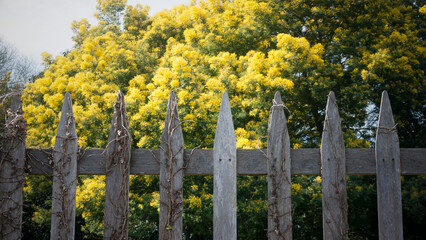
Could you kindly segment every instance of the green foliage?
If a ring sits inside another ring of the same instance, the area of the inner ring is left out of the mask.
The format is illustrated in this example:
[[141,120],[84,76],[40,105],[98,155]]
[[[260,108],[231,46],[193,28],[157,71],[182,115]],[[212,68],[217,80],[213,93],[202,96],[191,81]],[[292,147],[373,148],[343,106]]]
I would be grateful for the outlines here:
[[137,38],[141,36],[143,36],[144,31],[145,31],[150,23],[150,21],[148,15],[149,7],[138,4],[134,7],[130,5],[126,7],[126,11],[124,17],[124,30],[129,32],[131,34]]
[[103,24],[110,25],[119,26],[121,23],[123,15],[123,11],[125,10],[126,6],[127,0],[97,0],[97,5],[96,7],[97,11],[95,15],[99,21],[105,23]]
[[30,176],[26,178],[26,184],[24,187],[24,196],[23,219],[23,224],[22,229],[23,235],[23,239],[50,239],[50,232],[51,210],[52,181],[52,177],[44,176]]
[[293,234],[295,239],[322,239],[322,209],[321,186],[321,179],[318,177],[301,175],[301,176],[292,177],[292,206],[294,210],[293,219]]
[[347,178],[348,207],[349,235],[350,239],[378,239],[377,197],[376,180],[375,176],[351,176]]
[[402,176],[401,179],[403,211],[404,227],[404,238],[407,239],[420,240],[426,233],[426,229],[424,228],[424,224],[426,221],[426,217],[423,213],[426,205],[426,176]]

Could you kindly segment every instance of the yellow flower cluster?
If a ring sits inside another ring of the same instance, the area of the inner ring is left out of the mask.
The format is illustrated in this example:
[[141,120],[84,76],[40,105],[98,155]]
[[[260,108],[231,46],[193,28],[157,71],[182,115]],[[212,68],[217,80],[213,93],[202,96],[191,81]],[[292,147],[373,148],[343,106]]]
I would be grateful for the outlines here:
[[[87,36],[82,43],[80,48],[74,49],[65,56],[59,56],[54,59],[46,52],[43,56],[46,62],[50,64],[41,78],[27,85],[23,96],[25,116],[29,124],[28,139],[27,144],[31,146],[38,146],[47,147],[54,144],[55,129],[58,124],[64,93],[69,91],[72,96],[79,140],[79,144],[83,146],[99,147],[105,146],[108,134],[113,104],[116,98],[116,93],[122,83],[118,82],[121,78],[127,77],[138,70],[135,55],[136,45],[128,34],[117,35],[111,32],[107,32],[98,36]],[[143,76],[135,77],[134,85],[144,89]],[[133,96],[142,94],[133,92]]]
[[157,191],[158,192],[153,192],[152,195],[152,199],[149,205],[152,207],[158,208],[157,209],[159,212],[160,210],[159,196],[159,192]]
[[76,198],[76,208],[81,211],[84,218],[88,218],[92,217],[92,213],[93,208],[98,208],[102,207],[101,202],[102,204],[105,197],[105,175],[99,176],[94,176],[83,180],[83,184],[77,187]]

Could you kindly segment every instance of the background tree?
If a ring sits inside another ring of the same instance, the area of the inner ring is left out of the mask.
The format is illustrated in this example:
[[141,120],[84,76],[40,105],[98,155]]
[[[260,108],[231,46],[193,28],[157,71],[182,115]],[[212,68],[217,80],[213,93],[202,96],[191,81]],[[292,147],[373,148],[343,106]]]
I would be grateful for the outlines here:
[[16,49],[0,38],[0,128],[3,129],[5,122],[5,112],[8,107],[10,102],[7,94],[13,91],[19,92],[23,88],[26,83],[33,81],[33,77],[37,72],[37,70],[34,62],[27,58],[19,54]]
[[[372,145],[380,91],[387,89],[390,94],[402,146],[424,147],[425,104],[424,55],[425,47],[423,41],[424,12],[417,1],[310,1],[244,0],[226,1],[207,0],[193,1],[189,6],[181,5],[149,17],[147,6],[127,6],[124,0],[98,0],[97,13],[98,24],[93,26],[85,19],[73,22],[75,47],[64,56],[44,56],[46,68],[41,77],[26,87],[24,95],[24,109],[29,128],[27,145],[47,147],[53,144],[64,92],[72,92],[79,144],[83,147],[105,147],[112,115],[112,105],[118,88],[126,94],[126,102],[134,148],[158,148],[166,110],[168,93],[173,90],[177,93],[180,119],[186,121],[182,126],[187,147],[212,148],[221,93],[226,90],[230,94],[238,148],[257,148],[259,137],[266,136],[269,110],[274,91],[281,91],[287,110],[292,147],[319,147],[327,95],[331,89],[336,93],[347,147],[367,147]],[[129,237],[136,239],[158,239],[158,176],[136,176],[131,178]],[[314,176],[295,176],[292,182],[294,217],[294,235],[296,239],[321,239],[321,178]],[[212,176],[186,176],[184,184],[184,196],[187,210],[184,215],[184,237],[188,239],[209,239],[212,234]],[[238,180],[238,220],[251,225],[250,229],[239,223],[238,237],[250,239],[266,239],[266,178],[241,176]],[[348,178],[350,237],[356,239],[377,238],[375,178],[370,176]],[[77,203],[79,231],[88,238],[102,237],[102,227],[104,178],[97,176],[84,176],[79,179]],[[425,178],[405,176],[402,181],[404,205],[404,231],[407,239],[419,239],[424,235],[423,228],[418,228],[425,220],[419,209],[425,209]],[[37,205],[29,203],[24,229],[32,229],[36,226],[49,229],[49,199],[34,195],[41,179],[28,180],[26,191],[28,199],[38,198]]]
[[18,51],[2,39],[0,37],[0,79],[7,80],[7,88],[14,88],[16,84],[20,86],[18,87],[23,87],[27,83],[33,81],[32,77],[37,74],[37,70],[36,66],[34,62],[28,58],[23,56],[17,52]]

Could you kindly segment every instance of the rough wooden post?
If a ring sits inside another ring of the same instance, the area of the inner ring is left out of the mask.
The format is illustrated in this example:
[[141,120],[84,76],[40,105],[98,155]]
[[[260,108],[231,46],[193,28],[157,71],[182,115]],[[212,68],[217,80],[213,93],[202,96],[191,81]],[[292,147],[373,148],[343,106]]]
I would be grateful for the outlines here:
[[24,174],[25,162],[25,150],[26,122],[24,118],[19,95],[13,95],[11,109],[8,113],[8,115],[2,138],[3,138],[1,159],[0,164],[0,239],[21,239],[22,212],[23,206],[23,187],[25,180]]
[[382,95],[378,125],[376,135],[376,149],[375,147],[376,163],[377,193],[378,209],[379,239],[388,240],[390,239],[397,240],[403,239],[402,210],[401,190],[400,167],[400,155],[399,142],[396,127],[393,118],[392,111],[388,95],[385,90]]
[[116,101],[114,105],[114,113],[108,140],[107,150],[106,151],[107,155],[106,168],[106,193],[104,216],[104,239],[128,239],[128,223],[129,209],[128,205],[129,199],[129,184],[131,140],[127,115],[125,107],[124,97],[122,93],[118,92]]
[[69,93],[66,93],[64,99],[61,116],[58,127],[56,139],[53,156],[53,181],[52,200],[51,235],[51,240],[64,239],[74,239],[75,227],[75,204],[76,188],[77,166],[77,159],[78,147],[75,123],[75,119],[73,114],[71,97]]
[[284,106],[282,102],[280,93],[276,91],[271,110],[268,126],[268,141],[267,145],[268,153],[268,233],[268,239],[292,239],[292,219],[291,196],[291,168],[290,145],[290,141],[287,126],[287,120],[284,111]]
[[213,239],[217,240],[233,240],[237,239],[237,220],[236,216],[237,212],[237,196],[236,177],[237,163],[236,140],[232,117],[231,109],[228,95],[225,91],[222,98],[217,126],[215,136],[213,153],[214,181],[214,205],[213,209],[214,219],[213,225],[214,229]]
[[160,207],[159,230],[159,240],[171,239],[176,240],[182,239],[182,227],[183,195],[183,174],[184,162],[183,158],[184,150],[184,144],[181,124],[179,120],[178,111],[175,93],[171,92],[169,99],[164,129],[162,134],[161,141],[160,166]]
[[345,150],[343,136],[341,128],[341,122],[335,97],[333,92],[329,92],[328,98],[320,151],[321,153],[322,185],[323,225],[323,239],[336,239],[334,240],[348,239],[347,201],[346,184],[346,169]]

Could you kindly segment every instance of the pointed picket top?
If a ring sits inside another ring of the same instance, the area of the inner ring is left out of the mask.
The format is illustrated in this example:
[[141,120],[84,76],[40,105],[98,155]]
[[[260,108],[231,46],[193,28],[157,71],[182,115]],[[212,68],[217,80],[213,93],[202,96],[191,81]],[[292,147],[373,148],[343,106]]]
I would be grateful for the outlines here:
[[[129,123],[126,110],[124,95],[121,91],[118,91],[116,100],[114,103],[114,112],[112,121],[110,131],[108,138],[108,150],[107,152],[110,156],[116,149],[117,142],[113,142],[117,137],[121,137],[125,136],[126,141],[130,144],[130,140]],[[130,146],[128,150],[130,152]]]
[[346,190],[346,165],[344,141],[341,126],[341,121],[334,93],[331,91],[328,96],[320,151],[321,153],[322,185],[323,225],[323,239],[348,239],[347,195]]
[[214,182],[214,187],[213,226],[214,230],[213,235],[213,239],[226,239],[233,240],[237,239],[237,201],[236,203],[237,196],[236,179],[237,161],[236,140],[232,117],[231,109],[228,94],[225,92],[222,97],[217,126],[215,136],[213,152]]
[[385,90],[382,95],[377,131],[376,132],[376,146],[375,150],[376,158],[377,199],[378,205],[379,239],[403,239],[402,216],[401,184],[400,177],[401,172],[400,167],[400,155],[399,142],[388,94]]
[[162,139],[164,140],[168,139],[169,135],[173,137],[173,139],[178,139],[182,138],[182,142],[183,140],[182,130],[179,121],[179,117],[177,103],[176,95],[174,91],[173,90],[170,94],[168,102],[167,115],[166,113],[165,123],[162,135]]
[[124,95],[119,91],[117,94],[117,99],[114,105],[114,113],[108,140],[106,162],[105,197],[106,195],[104,213],[104,239],[128,239],[128,225],[129,209],[128,205],[129,199],[129,184],[131,140],[130,137],[128,120],[125,106]]
[[329,142],[331,143],[330,148],[336,147],[343,148],[344,152],[344,144],[343,135],[341,127],[341,119],[339,113],[337,104],[333,90],[329,92],[325,113],[324,128],[323,126],[322,145]]
[[377,134],[380,132],[381,133],[385,133],[390,134],[394,136],[397,136],[394,119],[393,120],[393,115],[389,98],[387,91],[383,91],[382,96],[379,115],[378,125]]
[[75,225],[75,206],[76,190],[77,168],[77,157],[78,147],[75,121],[72,108],[72,101],[70,93],[66,93],[65,96],[58,128],[53,156],[53,175],[52,198],[51,238],[52,239],[74,239]]
[[[74,115],[73,116],[72,99],[70,93],[67,92],[64,97],[64,100],[61,112],[61,116],[59,122],[57,133],[57,139],[60,138],[77,138],[76,129]],[[57,145],[56,143],[55,146]]]
[[183,174],[184,162],[183,158],[184,148],[184,143],[181,125],[179,119],[176,96],[175,92],[172,91],[169,96],[168,107],[163,131],[161,139],[160,166],[160,204],[159,233],[159,239],[162,240],[176,239],[177,240],[182,239],[183,227],[182,223],[183,203]]
[[[228,137],[232,139],[236,139],[235,134],[232,117],[231,108],[229,99],[228,94],[227,92],[224,92],[222,98],[219,114],[217,126],[216,130],[215,141],[222,141],[223,137]],[[234,144],[236,149],[236,142],[236,140]],[[232,145],[232,140],[231,143]]]
[[328,124],[324,124],[324,129],[330,129],[333,127],[339,131],[340,133],[341,131],[341,125],[340,121],[341,121],[336,100],[335,95],[333,91],[330,91],[328,95],[327,103],[326,108],[326,117],[325,121],[329,123]]
[[284,106],[282,102],[280,93],[276,91],[274,99],[268,126],[268,141],[267,143],[268,159],[268,239],[292,239],[292,221],[291,198],[291,168],[290,141],[287,126],[287,120],[284,111]]
[[271,117],[269,121],[269,127],[268,125],[269,129],[273,118],[275,118],[279,120],[277,121],[281,121],[282,118],[286,126],[287,124],[287,119],[284,112],[284,106],[282,101],[280,92],[278,91],[274,94],[273,105],[271,109]]

